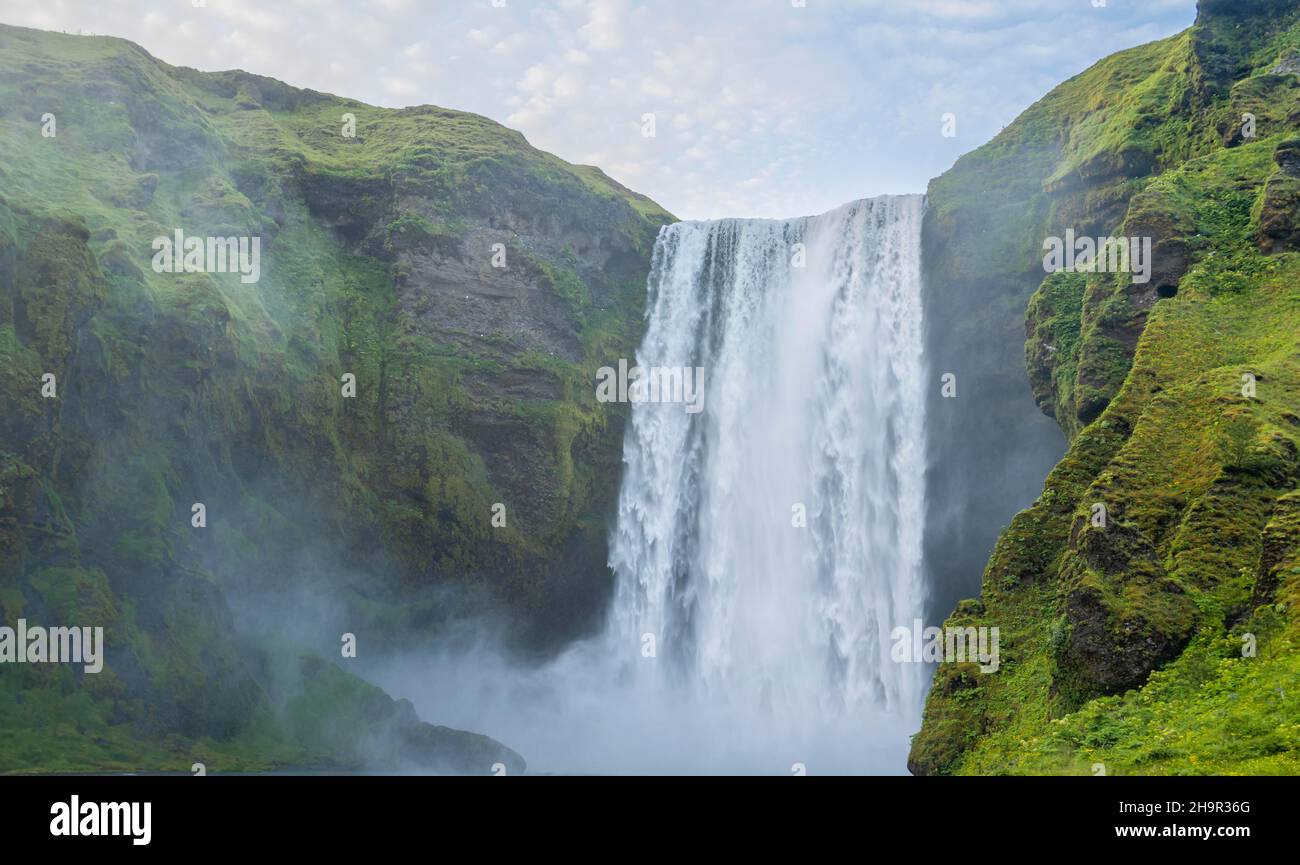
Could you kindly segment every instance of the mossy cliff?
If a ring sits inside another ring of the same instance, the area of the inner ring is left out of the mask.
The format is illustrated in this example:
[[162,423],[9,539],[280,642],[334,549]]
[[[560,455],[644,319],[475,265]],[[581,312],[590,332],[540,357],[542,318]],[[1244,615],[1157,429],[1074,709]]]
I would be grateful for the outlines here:
[[[340,659],[341,632],[355,633],[361,653],[404,647],[462,616],[492,613],[505,620],[519,650],[544,650],[592,627],[610,588],[603,524],[618,482],[623,414],[594,400],[595,369],[631,355],[641,328],[644,282],[656,231],[670,216],[590,167],[568,165],[482,117],[427,106],[389,111],[241,72],[205,73],[169,66],[122,39],[64,36],[4,25],[0,32],[0,608],[5,623],[103,625],[108,644],[106,669],[93,677],[53,664],[0,668],[0,769],[187,768],[207,752],[224,768],[312,760],[349,764],[373,758],[375,729],[392,727],[381,763],[405,756],[424,766],[465,768],[450,752],[490,753],[476,739],[461,748],[382,694],[312,657]],[[156,273],[153,240],[181,230],[188,237],[259,237],[260,280],[245,283],[238,273]],[[194,504],[206,507],[206,527],[191,525]],[[58,393],[42,394],[49,373]]]
[[[908,765],[916,773],[1097,773],[1265,773],[1300,773],[1300,543],[1296,487],[1300,472],[1300,159],[1300,4],[1292,0],[1202,0],[1196,25],[1176,37],[1118,53],[1054,90],[989,144],[962,160],[930,189],[935,239],[955,244],[943,260],[956,272],[975,273],[1003,308],[1027,308],[1025,356],[1034,399],[1067,435],[1068,449],[1032,506],[1015,517],[996,543],[978,599],[962,603],[947,623],[1000,628],[1001,666],[987,676],[960,664],[940,664]],[[1141,283],[1129,273],[1042,273],[1043,241],[1071,229],[1080,235],[1152,238],[1152,279]],[[928,289],[940,304],[955,284],[938,271]]]

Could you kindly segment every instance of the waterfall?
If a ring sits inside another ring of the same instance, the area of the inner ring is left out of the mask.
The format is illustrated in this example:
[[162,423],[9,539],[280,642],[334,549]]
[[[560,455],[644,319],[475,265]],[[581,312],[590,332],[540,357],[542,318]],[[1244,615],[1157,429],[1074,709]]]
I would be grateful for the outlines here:
[[654,679],[662,699],[700,700],[720,710],[765,716],[778,724],[816,723],[869,710],[915,715],[923,697],[923,670],[915,664],[890,661],[891,631],[921,617],[924,603],[921,551],[924,504],[924,380],[920,270],[921,195],[856,201],[824,215],[787,221],[741,220],[678,223],[661,230],[648,283],[648,330],[635,360],[639,368],[701,368],[705,374],[702,410],[694,414],[671,402],[637,402],[625,440],[625,471],[610,556],[618,583],[608,633],[611,655],[637,655],[631,675]]
[[922,665],[891,661],[892,630],[922,617],[921,531],[924,509],[924,419],[919,247],[924,198],[913,196],[862,200],[821,216],[787,221],[731,220],[675,224],[661,230],[648,283],[648,331],[630,367],[677,371],[703,387],[698,400],[644,400],[633,403],[624,446],[625,468],[609,553],[617,584],[605,631],[538,668],[521,668],[487,646],[419,656],[382,683],[403,694],[422,681],[420,712],[458,727],[484,731],[522,752],[534,772],[815,774],[904,773],[909,735],[917,730],[925,685]]

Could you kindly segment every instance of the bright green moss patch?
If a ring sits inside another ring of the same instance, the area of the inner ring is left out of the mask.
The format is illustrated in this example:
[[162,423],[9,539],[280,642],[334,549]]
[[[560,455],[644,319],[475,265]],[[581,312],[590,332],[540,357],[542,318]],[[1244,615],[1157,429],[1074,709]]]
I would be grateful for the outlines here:
[[1143,689],[1093,701],[1080,711],[1045,723],[1018,739],[1004,738],[1002,750],[984,749],[965,768],[974,773],[1116,775],[1139,774],[1266,774],[1293,775],[1300,771],[1300,697],[1293,686],[1300,674],[1300,655],[1290,641],[1269,642],[1254,659],[1241,657],[1242,640],[1225,637],[1215,640],[1201,637],[1167,668],[1154,674]]

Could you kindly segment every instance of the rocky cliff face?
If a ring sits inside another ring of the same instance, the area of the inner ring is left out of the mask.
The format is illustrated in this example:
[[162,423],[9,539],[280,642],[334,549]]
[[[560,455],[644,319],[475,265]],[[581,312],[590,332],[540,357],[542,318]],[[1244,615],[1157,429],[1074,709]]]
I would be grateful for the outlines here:
[[[940,665],[909,763],[912,772],[1091,772],[1099,762],[1110,772],[1294,772],[1300,768],[1296,696],[1281,685],[1300,673],[1292,506],[1300,431],[1300,332],[1294,327],[1300,298],[1292,163],[1300,79],[1287,64],[1300,39],[1300,4],[1289,0],[1251,2],[1202,2],[1196,26],[1178,37],[1116,54],[1052,92],[988,145],[965,158],[930,189],[940,269],[931,273],[931,303],[941,308],[990,309],[976,331],[1007,330],[1009,316],[1027,308],[1025,355],[1034,400],[1064,430],[1070,446],[1035,502],[1002,532],[984,574],[981,598],[960,604],[948,624],[1000,627],[1002,667],[989,676],[960,663]],[[1078,236],[1150,238],[1154,257],[1146,281],[1126,272],[1058,272],[1043,278],[1041,243],[1072,228]],[[1001,423],[1015,411],[995,403],[986,410]],[[939,439],[938,466],[955,457]]]
[[[370,705],[344,677],[302,672],[299,653],[339,659],[341,634],[352,633],[363,653],[410,645],[463,616],[491,614],[505,621],[516,649],[540,652],[594,626],[610,587],[603,523],[619,477],[622,413],[594,401],[594,370],[634,351],[652,242],[668,214],[590,167],[572,166],[530,147],[519,134],[476,116],[427,106],[389,111],[240,72],[206,74],[163,64],[128,42],[0,27],[0,489],[0,610],[5,618],[106,627],[109,650],[106,672],[82,680],[62,666],[0,670],[0,722],[16,735],[0,752],[0,769],[189,766],[197,742],[227,761],[358,760],[363,750],[343,727],[327,736],[296,734],[294,706]],[[261,274],[156,271],[154,239],[185,237],[258,238]],[[395,738],[425,737],[409,753],[438,753],[433,734],[394,714]]]

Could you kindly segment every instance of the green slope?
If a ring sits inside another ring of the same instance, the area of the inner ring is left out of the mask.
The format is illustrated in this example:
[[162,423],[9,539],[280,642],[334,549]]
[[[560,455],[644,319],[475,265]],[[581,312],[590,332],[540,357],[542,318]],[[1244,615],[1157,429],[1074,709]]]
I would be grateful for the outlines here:
[[[1184,35],[1117,54],[1063,85],[931,188],[938,219],[956,223],[985,206],[973,178],[1032,167],[999,204],[1014,215],[995,229],[1000,241],[975,268],[1031,274],[1043,239],[1074,227],[1080,234],[1153,237],[1155,278],[1142,286],[1125,274],[1083,273],[1050,275],[1028,302],[1026,359],[1038,404],[1061,424],[1071,443],[1037,501],[1006,528],[985,571],[981,598],[963,603],[947,624],[1000,627],[1002,668],[989,676],[966,664],[940,665],[908,765],[916,773],[1095,773],[1100,763],[1108,774],[1300,773],[1299,653],[1300,536],[1297,531],[1300,423],[1300,159],[1300,75],[1287,71],[1300,45],[1300,3],[1258,0],[1238,3],[1202,3],[1197,24]],[[1241,135],[1241,117],[1256,116],[1256,137]]]
[[[7,623],[104,625],[110,647],[105,673],[83,677],[65,667],[0,667],[0,769],[189,766],[198,744],[244,762],[300,760],[315,746],[325,760],[356,761],[364,756],[348,735],[296,735],[294,700],[356,705],[355,689],[298,662],[299,653],[338,658],[341,632],[355,633],[364,651],[378,652],[428,638],[463,615],[499,614],[520,649],[543,650],[589,628],[610,587],[603,524],[617,481],[623,416],[594,400],[595,368],[631,354],[639,337],[644,284],[654,237],[670,215],[589,167],[572,166],[530,147],[521,135],[475,115],[431,107],[384,110],[241,72],[202,73],[161,63],[130,42],[0,26],[0,609]],[[247,284],[235,274],[154,272],[152,240],[180,229],[190,236],[257,236],[261,242],[261,279]],[[191,527],[191,505],[206,505],[207,528]],[[57,399],[41,396],[45,373],[57,376]],[[272,650],[254,632],[284,637],[288,645]],[[356,398],[342,396],[343,375],[356,376]],[[497,502],[506,505],[506,526],[490,522]]]

